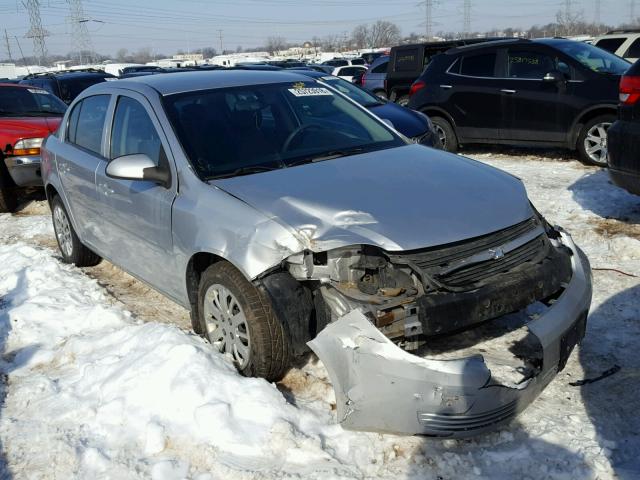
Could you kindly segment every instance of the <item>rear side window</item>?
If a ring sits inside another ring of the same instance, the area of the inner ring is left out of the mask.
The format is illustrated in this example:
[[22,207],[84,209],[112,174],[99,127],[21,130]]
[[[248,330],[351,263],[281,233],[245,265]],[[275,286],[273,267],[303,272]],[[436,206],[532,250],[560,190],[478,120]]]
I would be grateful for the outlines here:
[[152,121],[144,107],[136,100],[129,97],[120,97],[116,108],[112,130],[110,159],[114,159],[121,156],[137,154],[145,154],[158,165],[160,161],[161,140]]
[[420,49],[416,47],[417,48],[409,48],[400,50],[396,52],[394,68],[394,71],[399,72],[412,72],[421,71],[423,59],[421,55]]
[[365,60],[362,58],[356,58],[358,59],[353,59],[351,62],[352,65],[365,65]]
[[603,39],[598,41],[595,45],[596,46],[612,53],[615,53],[625,41],[625,38],[609,38]]
[[509,50],[508,56],[507,77],[511,78],[532,79],[542,79],[548,73],[557,69],[554,60],[546,54],[534,51],[520,50]]
[[359,74],[363,72],[364,68],[354,67],[345,67],[340,70],[339,75],[344,76],[354,76]]
[[[70,118],[68,140],[73,143],[85,149],[101,155],[101,149],[102,137],[108,105],[110,100],[110,95],[97,95],[86,98],[74,108]],[[75,121],[76,109],[78,113]]]
[[625,58],[640,58],[640,38],[637,38],[632,44],[627,51],[623,56]]
[[78,125],[78,117],[82,106],[82,102],[75,105],[69,117],[67,128],[67,140],[71,143],[75,143],[77,127]]
[[464,76],[481,77],[494,77],[495,73],[496,57],[496,53],[487,53],[489,54],[484,54],[472,56],[466,56],[461,59],[461,63],[459,73]]
[[386,61],[381,63],[370,71],[372,72],[370,73],[386,73],[388,68],[388,61]]

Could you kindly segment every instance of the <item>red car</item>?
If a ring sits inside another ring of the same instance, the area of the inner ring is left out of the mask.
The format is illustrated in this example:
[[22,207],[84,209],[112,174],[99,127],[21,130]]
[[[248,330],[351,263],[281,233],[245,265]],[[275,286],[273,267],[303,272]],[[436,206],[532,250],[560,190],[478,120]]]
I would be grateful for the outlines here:
[[40,147],[45,137],[56,131],[67,107],[61,100],[43,89],[27,86],[0,83],[0,212],[10,212],[15,210],[19,191],[26,187],[42,186],[40,167]]

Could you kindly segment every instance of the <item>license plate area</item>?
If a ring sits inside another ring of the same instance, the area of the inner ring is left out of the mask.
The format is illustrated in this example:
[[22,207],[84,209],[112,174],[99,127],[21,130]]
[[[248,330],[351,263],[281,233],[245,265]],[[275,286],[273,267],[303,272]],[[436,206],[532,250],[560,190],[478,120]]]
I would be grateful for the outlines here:
[[558,372],[562,371],[565,367],[569,357],[575,347],[584,337],[586,330],[587,315],[585,312],[573,326],[569,328],[561,338],[560,345],[560,358],[558,366]]

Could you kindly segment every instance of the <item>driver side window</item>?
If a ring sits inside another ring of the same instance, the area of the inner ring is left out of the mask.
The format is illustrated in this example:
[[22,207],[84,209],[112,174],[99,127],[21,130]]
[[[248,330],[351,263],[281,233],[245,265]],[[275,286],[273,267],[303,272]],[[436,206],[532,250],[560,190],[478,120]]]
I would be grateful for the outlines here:
[[118,158],[125,155],[146,154],[156,165],[160,165],[160,160],[162,145],[160,138],[152,121],[144,107],[137,100],[122,95],[118,100],[114,117],[111,138],[111,146],[110,159]]

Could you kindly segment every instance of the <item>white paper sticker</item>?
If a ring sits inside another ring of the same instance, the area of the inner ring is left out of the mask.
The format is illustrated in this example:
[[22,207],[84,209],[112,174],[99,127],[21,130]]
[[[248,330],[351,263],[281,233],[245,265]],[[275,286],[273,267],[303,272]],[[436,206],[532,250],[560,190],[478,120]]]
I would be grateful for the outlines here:
[[37,94],[48,95],[49,93],[48,91],[39,89],[33,89],[29,88],[27,89],[30,93]]
[[316,96],[331,96],[333,95],[330,91],[325,88],[294,88],[287,90],[297,97]]

